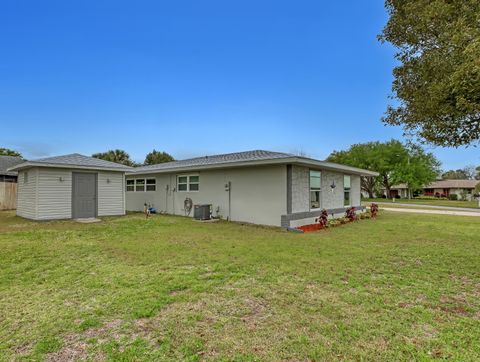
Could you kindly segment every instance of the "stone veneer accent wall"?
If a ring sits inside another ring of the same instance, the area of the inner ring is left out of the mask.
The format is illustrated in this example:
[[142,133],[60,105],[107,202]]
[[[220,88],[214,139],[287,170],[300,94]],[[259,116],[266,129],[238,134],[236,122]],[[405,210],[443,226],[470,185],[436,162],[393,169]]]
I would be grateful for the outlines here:
[[[301,166],[293,165],[292,168],[291,182],[292,188],[292,206],[291,213],[310,211],[309,176],[309,168]],[[321,197],[321,208],[326,208],[326,209],[343,207],[343,180],[344,174],[329,171],[321,170],[322,177],[321,184],[322,188]],[[360,189],[359,191],[360,179],[358,176],[351,176],[352,201],[355,206],[360,205]],[[335,183],[336,187],[332,190],[331,185]],[[352,191],[358,189],[359,190],[354,192]]]
[[309,210],[309,168],[295,165],[292,165],[292,213],[307,211]]
[[[286,184],[291,185],[291,213],[287,215],[282,215],[282,226],[286,227],[303,225],[314,222],[315,217],[318,217],[319,211],[310,211],[309,168],[307,167],[292,165],[288,175],[291,180]],[[335,214],[335,217],[343,216],[345,211],[344,202],[344,174],[336,172],[321,170],[322,175],[321,184],[321,208],[325,208],[331,213]],[[361,191],[360,186],[360,176],[355,175],[351,175],[351,200],[352,206],[359,207]],[[335,184],[335,188],[331,188],[331,184]],[[359,211],[364,209],[360,207]]]
[[[343,182],[344,174],[327,171],[322,171],[322,187],[321,208],[330,209],[340,208],[344,206],[343,198],[344,196]],[[332,189],[331,186],[334,182],[336,188]]]

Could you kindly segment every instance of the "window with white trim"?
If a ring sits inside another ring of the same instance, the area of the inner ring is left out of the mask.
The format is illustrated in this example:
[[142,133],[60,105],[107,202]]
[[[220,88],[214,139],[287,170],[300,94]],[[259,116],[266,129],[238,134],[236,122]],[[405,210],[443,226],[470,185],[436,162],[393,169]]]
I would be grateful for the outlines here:
[[156,179],[154,178],[150,178],[152,179],[146,179],[146,191],[156,191]]
[[309,182],[310,186],[310,209],[319,209],[321,206],[321,171],[310,170],[310,178]]
[[192,192],[199,191],[199,176],[197,175],[179,175],[181,176],[177,176],[177,191],[188,192]]
[[133,192],[135,189],[135,180],[133,179],[127,179],[126,182],[126,191],[129,192]]
[[350,175],[344,175],[344,206],[351,206],[351,191],[350,193],[351,185],[351,179]]
[[24,183],[28,183],[28,171],[24,171],[23,177],[23,181]]
[[145,179],[135,179],[135,192],[144,192],[145,190]]
[[126,191],[131,192],[139,192],[152,191],[156,191],[156,179],[154,178],[149,178],[145,179],[144,178],[140,179],[127,179],[126,182]]

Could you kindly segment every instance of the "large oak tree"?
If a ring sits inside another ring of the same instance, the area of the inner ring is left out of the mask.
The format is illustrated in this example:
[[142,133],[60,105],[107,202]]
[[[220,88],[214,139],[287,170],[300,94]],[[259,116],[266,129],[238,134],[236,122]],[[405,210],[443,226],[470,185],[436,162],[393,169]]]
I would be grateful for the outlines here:
[[369,197],[373,197],[380,187],[384,188],[388,197],[391,195],[391,187],[399,183],[407,183],[410,191],[419,189],[424,185],[434,180],[438,174],[440,163],[433,154],[425,152],[422,148],[417,145],[405,145],[397,140],[391,140],[383,143],[379,142],[372,142],[352,145],[349,149],[341,151],[334,151],[327,159],[327,161],[345,164],[378,172],[379,177],[362,177],[361,184],[362,190],[368,193]]
[[388,124],[402,126],[407,134],[418,136],[422,141],[441,146],[458,146],[478,143],[480,136],[480,0],[386,0],[385,4],[389,15],[389,20],[379,37],[381,41],[388,41],[397,49],[396,58],[400,63],[394,70],[393,95],[400,103],[389,106],[383,121]]

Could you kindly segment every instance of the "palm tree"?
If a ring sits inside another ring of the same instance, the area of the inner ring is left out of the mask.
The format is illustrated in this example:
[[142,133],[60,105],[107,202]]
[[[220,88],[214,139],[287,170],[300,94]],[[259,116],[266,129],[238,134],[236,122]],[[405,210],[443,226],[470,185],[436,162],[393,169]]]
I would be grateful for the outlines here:
[[93,154],[92,157],[105,160],[108,161],[117,163],[129,166],[134,166],[135,164],[130,158],[130,156],[126,151],[118,149],[114,149],[116,150],[109,150],[106,152]]

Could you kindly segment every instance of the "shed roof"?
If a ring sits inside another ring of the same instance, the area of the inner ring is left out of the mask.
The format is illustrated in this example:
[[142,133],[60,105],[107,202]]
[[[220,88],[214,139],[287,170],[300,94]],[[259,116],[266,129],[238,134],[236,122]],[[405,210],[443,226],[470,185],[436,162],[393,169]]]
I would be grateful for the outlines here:
[[121,171],[125,172],[133,169],[131,167],[116,163],[75,153],[73,154],[44,158],[25,162],[9,168],[9,171],[16,171],[27,168],[34,167],[43,167],[66,168],[97,170]]
[[18,172],[12,171],[6,171],[10,168],[14,166],[22,163],[26,161],[20,157],[14,156],[0,156],[0,175],[16,176]]
[[314,159],[297,156],[292,154],[260,150],[254,150],[252,151],[239,152],[226,154],[212,155],[177,161],[170,162],[147,166],[138,167],[130,170],[130,174],[149,174],[158,173],[179,172],[196,170],[218,168],[243,167],[248,166],[278,164],[296,164],[356,174],[367,176],[378,176],[376,172]]

